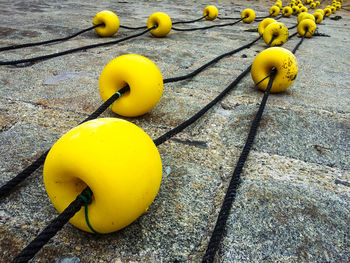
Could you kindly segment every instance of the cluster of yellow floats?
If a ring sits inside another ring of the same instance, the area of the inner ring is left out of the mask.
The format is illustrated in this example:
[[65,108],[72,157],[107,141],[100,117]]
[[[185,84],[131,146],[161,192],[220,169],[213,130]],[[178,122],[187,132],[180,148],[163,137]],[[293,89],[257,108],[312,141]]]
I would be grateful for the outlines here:
[[[142,129],[127,121],[115,118],[101,118],[84,123],[72,129],[57,141],[50,151],[46,159],[44,167],[44,181],[47,192],[56,209],[61,213],[87,185],[93,192],[93,200],[89,207],[89,220],[94,229],[101,233],[108,233],[116,231],[131,223],[147,210],[158,192],[162,176],[162,167],[160,155],[153,141]],[[112,111],[122,116],[133,117],[139,116],[147,113],[156,105],[161,98],[163,90],[163,78],[157,66],[150,60],[142,56],[129,54],[118,57],[107,64],[100,75],[99,84],[100,93],[104,102],[122,88],[128,85],[130,90],[113,103]],[[257,83],[270,74],[274,67],[277,71],[271,92],[280,92],[286,89],[295,81],[298,71],[298,66],[295,56],[288,50],[277,46],[281,46],[287,41],[289,33],[286,26],[272,18],[266,18],[259,23],[258,30],[259,34],[263,36],[265,43],[270,43],[271,47],[258,54],[252,64],[251,73],[253,81]],[[298,35],[309,37],[315,32],[316,24],[321,22],[324,15],[328,16],[340,7],[340,3],[335,1],[332,6],[324,9],[319,9],[312,15],[307,12],[307,8],[299,1],[292,0],[282,11],[283,16],[298,15]],[[102,11],[93,18],[93,24],[104,24],[94,30],[101,36],[111,36],[119,30],[119,20],[116,14],[110,11]],[[164,13],[158,12],[153,14],[148,18],[147,27],[153,29],[149,32],[156,37],[164,37],[170,32],[172,24],[170,17]],[[85,231],[91,232],[86,222],[83,208],[69,221],[75,226]],[[209,6],[204,9],[203,14],[207,20],[215,20],[218,16],[218,9],[214,6]],[[242,12],[241,17],[246,24],[255,21],[255,12],[251,9],[247,9]],[[282,2],[278,1],[270,10],[271,17],[278,16],[282,7]],[[262,90],[267,90],[268,78],[257,86]],[[304,4],[310,4],[310,8],[320,5],[318,1],[307,0]]]

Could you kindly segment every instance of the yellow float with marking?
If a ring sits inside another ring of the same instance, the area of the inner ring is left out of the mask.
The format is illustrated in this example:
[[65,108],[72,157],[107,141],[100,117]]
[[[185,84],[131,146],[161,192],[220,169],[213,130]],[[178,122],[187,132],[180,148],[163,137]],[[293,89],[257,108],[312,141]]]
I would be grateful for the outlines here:
[[323,20],[323,15],[319,12],[315,12],[313,15],[315,19],[315,23],[318,24],[320,24]]
[[310,6],[311,10],[312,9],[316,8],[316,3],[311,3]]
[[118,32],[120,24],[118,16],[114,13],[110,11],[106,10],[105,10],[96,14],[93,20],[93,25],[104,24],[101,26],[99,26],[95,28],[96,33],[100,36],[105,37],[113,36],[114,34]]
[[270,24],[274,22],[278,22],[275,19],[271,18],[266,18],[264,19],[259,23],[258,30],[259,35],[263,35],[265,28]]
[[285,17],[290,17],[293,13],[293,9],[291,7],[287,6],[283,8],[282,11],[282,15]]
[[269,44],[271,41],[273,37],[274,39],[270,45],[271,46],[281,46],[285,44],[288,39],[289,34],[288,29],[283,23],[277,22],[273,22],[266,27],[263,34],[264,43]]
[[247,9],[243,10],[241,14],[241,18],[243,19],[242,21],[246,23],[250,23],[254,21],[256,16],[255,12],[253,11],[255,10],[250,9]]
[[[272,93],[275,93],[283,91],[293,84],[297,76],[298,72],[298,65],[295,57],[292,52],[286,49],[279,47],[273,47],[265,50],[259,53],[254,60],[252,66],[251,71],[251,75],[254,83],[257,83],[266,77],[271,74],[272,68],[277,70],[271,90]],[[267,87],[269,79],[267,78],[258,85],[258,88],[265,91]]]
[[276,6],[272,6],[269,11],[269,14],[273,17],[279,16],[278,15],[280,12],[280,8]]
[[333,6],[330,7],[330,8],[333,14],[334,13],[336,12],[336,8]]
[[317,7],[320,6],[320,1],[317,1],[315,2]]
[[219,14],[218,10],[215,6],[211,5],[206,7],[205,7],[203,11],[203,16],[205,16],[205,19],[208,20],[215,20],[218,16],[218,12]]
[[151,60],[139,55],[129,54],[117,57],[108,63],[103,70],[100,76],[99,83],[99,88],[102,99],[105,101],[119,90],[127,85],[130,87],[130,91],[126,93],[120,98],[112,104],[112,111],[122,116],[133,117],[139,116],[145,114],[153,108],[157,104],[161,97],[163,90],[163,81],[161,73],[155,64]]
[[158,12],[154,13],[148,18],[147,23],[147,28],[157,27],[154,29],[150,30],[150,32],[153,36],[158,37],[163,37],[167,35],[171,30],[172,26],[172,23],[170,17],[166,14],[161,12]]
[[[93,193],[92,202],[88,207],[88,219],[93,229],[100,233],[111,233],[126,227],[144,213],[152,203],[158,192],[162,176],[162,167],[160,155],[152,140],[142,129],[127,121],[115,118],[103,118],[87,122],[74,128],[60,138],[54,145],[49,152],[44,165],[44,182],[47,193],[56,209],[60,213],[88,186]],[[83,231],[92,232],[86,222],[83,207],[69,222]]]
[[309,19],[303,19],[298,25],[297,30],[299,35],[302,36],[306,33],[305,37],[310,38],[314,33],[316,29],[316,24],[313,20]]

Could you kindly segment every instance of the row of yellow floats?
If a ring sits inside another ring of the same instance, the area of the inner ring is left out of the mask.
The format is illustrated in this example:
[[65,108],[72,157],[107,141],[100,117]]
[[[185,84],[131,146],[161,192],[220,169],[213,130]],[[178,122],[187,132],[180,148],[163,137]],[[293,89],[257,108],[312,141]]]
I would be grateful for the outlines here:
[[[130,224],[148,209],[158,192],[162,176],[162,167],[160,155],[151,138],[141,129],[130,122],[115,118],[101,118],[84,123],[74,128],[59,139],[51,149],[44,164],[44,183],[48,194],[53,204],[60,213],[88,186],[93,191],[93,200],[89,207],[89,220],[94,229],[101,233],[108,233],[116,231]],[[116,113],[123,116],[134,117],[145,114],[153,108],[161,98],[163,90],[163,79],[158,67],[150,60],[142,56],[130,54],[117,57],[107,64],[100,75],[99,88],[104,102],[127,84],[131,90],[114,102],[112,110]],[[258,54],[254,60],[251,71],[253,81],[257,83],[270,74],[273,68],[278,69],[270,92],[280,92],[286,89],[295,81],[298,71],[298,65],[295,57],[289,50],[279,47],[271,47]],[[271,18],[266,18],[259,24],[258,31],[266,43],[270,42],[273,37],[277,37],[270,46],[281,46],[288,40],[288,30],[285,25]],[[96,28],[97,33],[102,36],[110,35],[116,33],[119,27],[118,17],[110,11],[102,11],[95,16],[94,24],[104,23],[104,27]],[[149,32],[158,37],[166,35],[171,29],[171,20],[165,13],[155,13],[150,16],[147,23],[147,27],[153,27],[156,23],[157,27]],[[315,16],[306,13],[298,16],[298,32],[302,37],[308,29],[307,37],[311,37],[316,27]],[[84,210],[82,209],[69,221],[75,226],[85,231],[92,232],[86,222]],[[214,20],[218,15],[218,9],[213,6],[209,6],[204,9],[203,15],[209,20]],[[243,21],[249,23],[255,20],[255,12],[249,8],[242,12]],[[268,78],[257,86],[262,90],[267,90]]]

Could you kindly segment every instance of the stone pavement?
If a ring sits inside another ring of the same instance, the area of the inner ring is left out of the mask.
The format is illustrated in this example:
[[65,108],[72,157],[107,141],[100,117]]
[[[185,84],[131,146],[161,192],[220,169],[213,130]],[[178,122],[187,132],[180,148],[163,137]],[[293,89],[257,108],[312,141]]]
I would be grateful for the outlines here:
[[[227,224],[227,229],[215,262],[350,262],[350,78],[350,16],[348,11],[337,11],[342,20],[325,19],[318,31],[332,36],[306,39],[296,54],[299,65],[299,74],[294,84],[284,93],[270,95],[254,145],[242,175],[242,182]],[[135,222],[119,232],[106,236],[95,236],[81,231],[68,224],[38,253],[33,262],[75,263],[80,262],[200,262],[204,254],[234,167],[263,94],[255,89],[251,77],[247,76],[235,89],[201,119],[171,140],[159,147],[163,165],[163,178],[159,193],[148,211]],[[216,56],[252,41],[258,34],[252,30],[258,26],[257,22],[204,31],[186,32],[171,32],[166,38],[156,39],[149,34],[118,45],[93,49],[41,62],[29,67],[20,68],[0,66],[0,184],[10,179],[38,157],[69,129],[75,126],[102,103],[98,89],[98,78],[104,66],[115,57],[128,53],[135,53],[148,57],[156,63],[164,78],[182,75],[192,71]],[[117,12],[122,25],[144,25],[149,15],[157,11],[167,12],[174,20],[187,20],[200,17],[207,2],[199,1],[72,1],[15,1],[8,2],[0,1],[0,46],[51,39],[70,34],[90,26],[94,15],[105,8]],[[164,94],[159,104],[147,115],[129,120],[141,127],[154,139],[191,116],[235,79],[266,46],[261,40],[251,48],[224,59],[190,80],[165,85]],[[42,180],[42,169],[39,169],[14,192],[0,202],[0,262],[8,262],[46,226],[57,214],[46,195]],[[67,42],[0,53],[0,61],[32,57],[90,44],[107,41],[89,32]],[[238,16],[244,8],[253,8],[259,16],[264,16],[273,1],[234,1],[214,0],[209,3],[217,6],[221,16]],[[290,51],[300,39],[294,37],[284,46]],[[123,37],[132,32],[121,29],[112,39]],[[295,17],[281,19],[288,27],[295,23]],[[216,20],[187,26],[211,25],[224,22]],[[116,117],[109,111],[105,111],[103,117]]]

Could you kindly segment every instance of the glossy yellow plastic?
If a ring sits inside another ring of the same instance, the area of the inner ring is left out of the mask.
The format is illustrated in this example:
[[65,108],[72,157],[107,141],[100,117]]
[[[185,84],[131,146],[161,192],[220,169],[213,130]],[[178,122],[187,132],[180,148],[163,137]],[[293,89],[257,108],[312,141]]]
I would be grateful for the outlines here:
[[308,12],[308,8],[307,8],[304,6],[299,9],[299,13],[304,12]]
[[282,15],[285,17],[290,17],[293,13],[293,9],[291,7],[287,6],[283,8],[282,11]]
[[293,15],[295,15],[299,14],[299,7],[298,6],[294,6],[292,7],[293,13]]
[[279,16],[278,15],[280,12],[280,8],[277,6],[272,6],[269,11],[269,14],[273,17]]
[[298,25],[297,29],[298,33],[300,36],[304,36],[304,35],[307,30],[305,37],[310,38],[314,33],[316,29],[316,24],[313,20],[309,19],[303,19]]
[[[251,70],[251,75],[254,83],[257,83],[263,79],[270,74],[273,68],[277,70],[271,90],[272,93],[275,93],[283,91],[293,84],[297,76],[298,72],[298,65],[295,57],[292,52],[286,49],[279,47],[274,47],[266,49],[257,55],[253,62]],[[258,88],[264,91],[266,90],[268,83],[269,77],[262,82],[258,86]]]
[[[115,118],[103,118],[87,122],[74,128],[60,138],[51,149],[45,161],[43,175],[44,183],[48,196],[60,214],[82,191],[87,186],[92,190],[93,196],[92,202],[88,207],[88,218],[91,225],[98,233],[110,233],[122,229],[131,223],[144,213],[152,203],[158,192],[162,176],[162,168],[161,159],[157,148],[150,137],[142,129],[127,121]],[[84,231],[91,232],[87,225],[84,214],[84,207],[69,221],[76,227]]]
[[205,16],[205,19],[208,20],[215,20],[218,16],[218,12],[219,14],[218,10],[215,6],[211,5],[206,7],[205,7],[203,11],[203,16]]
[[311,0],[305,0],[304,3],[306,4],[310,4],[311,2]]
[[302,19],[298,22],[299,24],[302,20],[306,19],[309,19],[315,21],[315,18],[312,14],[308,13],[304,13],[304,15],[300,18]]
[[246,18],[242,20],[244,21],[242,22],[249,23],[250,23],[254,21],[256,16],[255,12],[253,11],[255,10],[250,9],[247,9],[243,10],[241,14],[241,18]]
[[155,13],[154,13],[150,16],[149,17],[147,21],[147,28],[151,28],[155,26],[157,26],[156,28],[149,31],[153,36],[158,37],[163,37],[167,35],[171,30],[172,26],[172,23],[170,17],[166,14],[161,12],[157,12]]
[[311,10],[312,9],[316,8],[316,3],[311,3],[310,6]]
[[317,1],[315,2],[317,7],[320,6],[320,1]]
[[142,56],[133,54],[128,54],[117,57],[108,63],[103,70],[100,76],[99,83],[99,88],[101,96],[104,102],[119,90],[127,85],[130,87],[130,92],[126,93],[112,104],[112,111],[122,116],[133,117],[139,116],[145,114],[155,106],[161,98],[163,90],[163,81],[161,73],[155,64],[150,60]]
[[323,16],[320,12],[316,12],[312,15],[315,17],[315,22],[316,24],[320,24],[323,20]]
[[300,8],[305,7],[301,4],[302,3],[298,4],[299,9],[302,9]]
[[324,16],[328,17],[329,16],[333,13],[332,12],[330,8],[325,8],[324,11]]
[[96,27],[95,30],[99,36],[106,37],[112,36],[116,33],[118,32],[120,24],[118,16],[114,13],[110,11],[106,10],[105,10],[96,14],[93,20],[93,25],[104,24],[103,26]]
[[318,12],[321,13],[324,17],[325,13],[323,9],[316,9],[315,12]]
[[269,44],[273,37],[274,39],[270,46],[274,47],[275,46],[281,46],[285,44],[288,39],[289,34],[288,29],[283,23],[277,22],[273,22],[266,27],[263,34],[263,38],[266,44]]
[[332,12],[332,14],[336,12],[336,8],[333,6],[330,7],[330,8]]
[[271,18],[266,18],[264,19],[259,23],[258,30],[259,35],[263,35],[265,28],[270,24],[274,22],[278,22],[275,19]]
[[273,5],[279,7],[281,10],[282,7],[282,3],[281,2],[277,2]]
[[301,14],[300,12],[297,18],[297,22],[299,23],[302,19],[302,17],[307,13],[303,12]]

